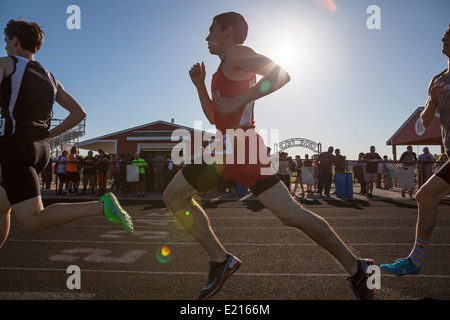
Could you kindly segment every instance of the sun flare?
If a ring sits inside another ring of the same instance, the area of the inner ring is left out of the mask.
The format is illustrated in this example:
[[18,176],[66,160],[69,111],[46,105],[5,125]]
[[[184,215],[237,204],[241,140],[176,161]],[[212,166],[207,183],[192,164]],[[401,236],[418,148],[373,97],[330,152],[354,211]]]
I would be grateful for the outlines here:
[[313,58],[311,55],[311,47],[309,44],[311,37],[311,31],[307,25],[297,22],[290,22],[283,25],[272,34],[269,41],[270,45],[266,50],[268,57],[285,69],[289,71],[290,70],[306,66],[309,60]]

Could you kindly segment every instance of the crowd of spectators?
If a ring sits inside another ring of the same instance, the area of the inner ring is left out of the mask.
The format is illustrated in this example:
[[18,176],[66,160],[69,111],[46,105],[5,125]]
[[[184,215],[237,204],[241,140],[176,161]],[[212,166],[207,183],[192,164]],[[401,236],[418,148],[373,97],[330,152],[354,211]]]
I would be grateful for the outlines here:
[[[374,188],[388,190],[393,189],[395,184],[401,189],[401,193],[404,198],[407,193],[411,198],[415,189],[426,182],[436,170],[448,160],[447,155],[443,154],[436,160],[427,147],[423,148],[423,153],[418,156],[412,150],[410,145],[397,162],[390,161],[386,155],[382,157],[375,151],[375,147],[371,145],[369,153],[361,152],[357,161],[351,161],[351,166],[344,155],[338,150],[330,146],[327,151],[310,157],[307,153],[303,159],[297,154],[294,159],[285,152],[280,152],[277,176],[295,196],[297,190],[301,191],[300,196],[307,194],[314,194],[319,197],[330,197],[332,182],[336,183],[336,174],[352,171],[354,183],[360,183],[360,194],[372,198]],[[160,152],[143,154],[138,152],[122,154],[107,154],[100,148],[95,156],[93,151],[89,151],[86,157],[80,156],[76,147],[72,147],[70,152],[65,150],[51,162],[41,174],[43,191],[50,191],[52,180],[57,183],[57,195],[65,195],[90,194],[100,197],[105,194],[108,184],[110,190],[120,195],[134,194],[138,197],[144,197],[146,192],[157,192],[162,193],[180,168],[174,164],[167,153]],[[234,186],[227,182],[222,191],[229,190],[230,194],[235,194]]]
[[[318,197],[331,197],[331,187],[334,181],[336,185],[336,177],[338,173],[351,172],[354,183],[360,183],[360,194],[372,198],[374,188],[378,189],[389,190],[396,186],[401,189],[401,194],[404,198],[408,194],[411,198],[414,191],[428,180],[448,159],[445,153],[436,160],[427,147],[423,147],[423,153],[418,156],[413,151],[412,146],[408,146],[406,151],[402,153],[399,161],[388,160],[387,154],[382,157],[376,152],[375,146],[371,146],[368,153],[361,152],[357,161],[347,161],[346,156],[342,155],[339,149],[334,150],[334,147],[330,146],[327,151],[313,156],[312,161],[307,153],[303,160],[297,154],[294,159],[285,152],[279,152],[279,165],[277,175],[290,191],[295,195],[298,188],[302,197],[305,193],[304,184],[306,184],[306,193],[313,193]],[[294,177],[294,189],[291,191]]]
[[50,191],[53,175],[56,174],[57,195],[66,195],[73,196],[79,194],[83,195],[90,194],[99,197],[104,196],[109,185],[109,190],[121,195],[131,194],[135,193],[137,197],[144,197],[146,192],[158,192],[162,193],[179,169],[172,161],[168,154],[160,152],[144,154],[137,152],[133,154],[129,152],[125,154],[107,154],[100,148],[95,156],[93,151],[89,151],[86,157],[80,156],[77,148],[73,146],[69,152],[65,150],[51,161],[41,175],[43,191]]

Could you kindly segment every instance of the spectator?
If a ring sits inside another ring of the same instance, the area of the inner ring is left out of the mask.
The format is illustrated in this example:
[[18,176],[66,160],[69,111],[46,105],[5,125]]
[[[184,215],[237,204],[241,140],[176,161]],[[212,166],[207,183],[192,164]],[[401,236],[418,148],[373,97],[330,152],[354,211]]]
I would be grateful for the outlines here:
[[367,196],[369,197],[373,197],[373,193],[374,183],[376,183],[377,178],[378,166],[378,162],[382,160],[382,159],[379,154],[375,152],[375,146],[371,146],[370,148],[370,152],[365,154],[362,159],[362,160],[366,162],[365,172],[364,174],[364,178],[366,182],[366,186]]
[[414,167],[414,163],[418,160],[417,159],[416,153],[413,152],[412,146],[407,146],[407,150],[401,156],[399,160],[401,162],[403,162],[403,166],[399,170],[399,185],[402,189],[402,197],[405,197],[405,192],[408,191],[410,197],[412,197],[413,192],[415,188]]
[[356,164],[353,169],[355,177],[360,184],[360,186],[361,192],[360,190],[361,195],[365,195],[367,194],[366,187],[366,183],[364,178],[365,172],[365,167],[366,165],[364,161],[362,160],[365,154],[361,152],[360,154],[359,152],[358,160]]
[[124,187],[126,183],[126,167],[124,162],[125,160],[125,155],[124,153],[120,153],[119,156],[119,187],[118,185],[119,194],[122,195],[124,194]]
[[159,152],[157,152],[153,162],[154,166],[155,180],[155,191],[159,190],[158,189],[162,192],[164,191],[164,178],[163,165],[164,159]]
[[279,155],[279,163],[277,175],[281,181],[285,184],[286,187],[289,191],[290,183],[290,177],[289,168],[290,162],[289,164],[288,154],[284,152],[280,152]]
[[95,191],[97,183],[97,159],[93,156],[93,152],[92,151],[88,151],[88,155],[84,158],[81,164],[82,164],[83,170],[83,188],[82,195],[85,195],[88,184],[89,184],[91,190],[91,194],[95,194]]
[[288,165],[289,177],[289,188],[288,188],[291,193],[291,181],[293,176],[293,172],[295,172],[295,166],[296,166],[295,162],[290,155],[289,157],[288,155],[288,159],[289,167]]
[[145,178],[146,180],[145,173],[145,168],[148,168],[146,163],[145,160],[140,157],[140,153],[136,151],[135,155],[135,159],[132,161],[132,165],[137,167],[136,169],[139,173],[139,181],[135,183],[135,185],[137,197],[144,197],[145,187]]
[[107,175],[110,164],[111,161],[102,149],[99,149],[98,152],[99,152],[97,165],[98,171],[98,179],[99,189],[97,195],[98,197],[102,197],[106,192],[107,179]]
[[330,198],[330,193],[332,178],[332,166],[336,159],[333,153],[334,147],[330,146],[327,152],[320,153],[317,159],[318,165],[318,190],[317,196],[322,196],[322,192],[325,186],[325,196]]
[[67,188],[69,196],[76,195],[78,192],[78,188],[80,180],[79,167],[78,151],[76,147],[72,147],[67,159],[66,174],[67,172]]
[[431,177],[433,172],[432,169],[432,165],[435,161],[434,157],[433,156],[429,151],[428,147],[424,147],[423,150],[423,154],[419,155],[418,159],[420,167],[419,166],[420,178],[420,185],[422,185]]
[[113,179],[113,183],[111,187],[110,191],[114,191],[113,190],[115,186],[117,192],[120,192],[120,165],[121,157],[119,154],[115,154],[117,155],[114,155],[114,158],[111,163],[112,173]]
[[148,153],[146,160],[145,158],[148,167],[148,171],[146,177],[146,191],[152,191],[154,190],[155,180],[155,173],[153,163],[154,155],[150,153]]
[[173,165],[173,163],[169,156],[166,154],[165,156],[164,154],[163,171],[163,181],[164,183],[163,188],[163,192],[169,183],[172,177]]
[[42,173],[42,183],[43,183],[42,188],[43,190],[41,191],[50,191],[51,189],[51,185],[53,174],[52,165],[52,161],[49,161],[49,162],[46,167]]
[[129,182],[129,173],[128,171],[131,166],[132,160],[133,162],[133,156],[132,158],[131,152],[127,152],[125,156],[122,161],[122,165],[121,168],[122,168],[124,172],[123,173],[124,177],[123,182],[123,187],[122,189],[124,194],[126,195],[132,187],[131,188],[131,183],[133,182]]
[[[64,150],[61,155],[55,158],[56,163],[55,161],[56,172],[59,180],[58,193],[56,194],[61,195],[66,194],[66,192],[63,192],[63,187],[67,182],[67,172],[66,174],[67,159],[68,151]],[[66,187],[67,189],[67,184]]]
[[445,152],[444,154],[443,152],[436,162],[436,164],[434,172],[435,173],[444,165],[449,158]]
[[318,192],[317,191],[318,185],[318,174],[319,170],[318,168],[318,164],[317,160],[315,160],[313,161],[314,173],[314,193]]
[[303,162],[298,154],[297,156],[296,154],[295,161],[295,165],[293,169],[293,171],[295,171],[297,176],[296,177],[295,183],[294,190],[293,194],[295,195],[298,185],[300,185],[302,192],[301,194],[303,197],[304,193],[304,189],[302,180],[302,176],[301,171],[303,166]]
[[340,154],[340,149],[336,149],[335,152],[335,159],[336,157],[335,166],[335,172],[334,177],[335,187],[337,190],[337,174],[340,173],[345,173],[346,164],[345,162],[346,158],[347,157]]
[[387,190],[392,189],[393,185],[392,181],[392,177],[390,173],[390,169],[388,164],[389,164],[387,155],[384,155],[383,157],[383,161],[381,162],[381,166],[384,183],[384,189]]
[[[305,159],[303,162],[304,167],[303,167],[306,172],[307,175],[305,179],[306,179],[305,184],[306,182],[307,189],[307,193],[312,193],[312,187],[314,183],[314,174],[313,161],[309,159],[309,155],[307,154],[305,154]],[[312,182],[313,183],[308,183],[308,182]]]

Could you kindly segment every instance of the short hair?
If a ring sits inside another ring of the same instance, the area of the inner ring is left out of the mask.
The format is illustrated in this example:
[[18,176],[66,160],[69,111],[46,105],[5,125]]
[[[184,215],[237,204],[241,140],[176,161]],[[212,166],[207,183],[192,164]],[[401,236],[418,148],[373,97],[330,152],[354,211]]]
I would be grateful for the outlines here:
[[25,50],[35,53],[40,49],[44,41],[44,32],[39,25],[33,22],[24,21],[20,18],[16,20],[10,20],[4,29],[4,35],[11,40],[16,36],[21,45],[21,47]]
[[234,12],[226,12],[215,16],[213,20],[217,21],[223,31],[226,27],[230,26],[233,27],[234,33],[233,40],[238,44],[243,44],[247,38],[248,32],[248,25],[245,19],[241,14]]

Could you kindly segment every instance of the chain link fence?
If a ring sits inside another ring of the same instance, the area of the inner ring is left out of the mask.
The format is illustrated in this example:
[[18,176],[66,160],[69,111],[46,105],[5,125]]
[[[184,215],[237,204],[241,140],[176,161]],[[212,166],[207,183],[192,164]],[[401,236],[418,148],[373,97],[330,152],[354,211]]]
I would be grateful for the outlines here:
[[[117,162],[109,159],[105,163],[82,160],[76,163],[76,172],[66,171],[70,161],[62,161],[52,160],[47,167],[41,174],[42,193],[54,195],[89,195],[100,196],[107,191],[112,191],[123,196],[138,194],[136,187],[142,188],[143,192],[153,192],[162,193],[165,188],[182,166],[177,166],[168,161],[160,162],[150,162],[140,166],[136,163]],[[432,163],[389,161],[379,161],[376,176],[373,185],[373,196],[386,198],[413,197],[418,190],[443,163]],[[345,160],[344,172],[336,172],[333,165],[331,178],[330,197],[355,198],[366,197],[368,193],[368,185],[365,175],[365,163],[352,160]],[[295,196],[317,198],[318,184],[318,167],[314,165],[311,167],[303,167],[298,171],[292,170],[289,187],[292,194],[296,183]],[[345,189],[343,196],[339,186],[340,182]],[[297,172],[301,172],[301,179],[297,179]]]
[[[321,176],[316,162],[311,166],[307,167],[303,166],[300,170],[293,167],[290,171],[290,179],[281,179],[293,194],[300,197],[315,198],[325,196],[343,198],[356,198],[379,197],[384,198],[413,197],[419,189],[445,162],[405,162],[386,160],[377,162],[376,168],[370,176],[366,171],[367,162],[351,160],[345,160],[343,165],[339,165],[340,172],[336,172],[336,165],[331,166],[331,173],[327,174]],[[299,173],[301,176],[300,180],[298,177]]]

